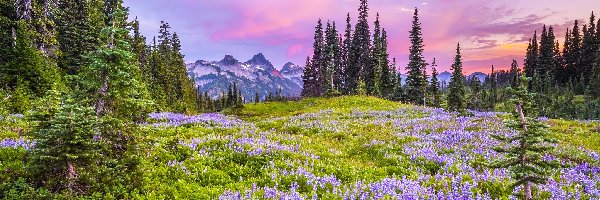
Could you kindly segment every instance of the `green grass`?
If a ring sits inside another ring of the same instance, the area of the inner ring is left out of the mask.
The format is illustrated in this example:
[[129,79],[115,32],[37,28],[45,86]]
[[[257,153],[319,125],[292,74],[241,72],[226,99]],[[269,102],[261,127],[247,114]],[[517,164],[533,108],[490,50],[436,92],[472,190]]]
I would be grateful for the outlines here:
[[354,110],[392,110],[408,106],[406,105],[373,97],[357,96],[340,96],[342,97],[326,98],[309,98],[298,101],[286,102],[270,102],[254,104],[246,104],[241,112],[235,114],[245,120],[249,120],[254,121],[258,119],[291,116],[307,113],[317,112],[323,110],[332,110],[335,112],[348,112]]
[[561,144],[567,144],[576,147],[580,146],[588,149],[596,151],[600,151],[600,122],[587,122],[564,120],[550,120],[550,124],[551,126],[550,130],[552,135],[559,140]]

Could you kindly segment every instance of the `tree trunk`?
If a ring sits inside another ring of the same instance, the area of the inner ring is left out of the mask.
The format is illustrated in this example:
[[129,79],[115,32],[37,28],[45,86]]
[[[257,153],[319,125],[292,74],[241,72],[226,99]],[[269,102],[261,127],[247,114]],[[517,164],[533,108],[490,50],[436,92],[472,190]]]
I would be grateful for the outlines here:
[[66,176],[67,180],[67,190],[68,190],[74,193],[76,184],[75,181],[78,175],[77,174],[75,167],[72,162],[67,162],[67,172]]
[[[522,105],[518,102],[516,105],[516,111],[519,115],[520,124],[521,124],[524,133],[522,134],[528,134],[528,130],[525,117],[522,109]],[[520,145],[521,151],[519,158],[520,162],[520,165],[525,166],[525,159],[526,151],[525,142],[522,138],[520,141]],[[525,181],[523,190],[524,192],[525,198],[526,200],[530,200],[532,199],[531,188],[530,183]]]
[[106,104],[105,98],[107,94],[108,88],[108,77],[105,71],[102,74],[102,85],[99,90],[98,93],[99,93],[99,97],[97,102],[96,105],[96,114],[97,116],[101,116],[104,112],[105,108],[105,102]]

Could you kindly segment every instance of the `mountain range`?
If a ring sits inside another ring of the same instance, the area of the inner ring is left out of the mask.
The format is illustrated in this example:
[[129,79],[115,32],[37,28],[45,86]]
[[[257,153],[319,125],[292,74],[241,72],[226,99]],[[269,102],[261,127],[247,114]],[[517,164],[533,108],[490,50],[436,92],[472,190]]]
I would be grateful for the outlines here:
[[231,55],[227,55],[220,61],[211,61],[199,60],[193,63],[187,64],[187,70],[189,75],[194,81],[197,87],[202,91],[207,91],[212,98],[217,98],[227,91],[230,84],[237,83],[237,87],[240,88],[243,96],[246,101],[253,101],[256,93],[259,93],[260,98],[263,99],[270,93],[274,94],[280,89],[283,96],[300,96],[302,88],[302,80],[303,68],[290,62],[285,64],[280,71],[276,69],[270,61],[261,53],[255,55],[249,60],[245,62],[240,62]]
[[[197,87],[202,91],[207,91],[212,98],[217,98],[227,91],[230,84],[235,82],[240,89],[246,101],[253,101],[257,92],[262,100],[270,93],[275,94],[280,88],[283,96],[287,96],[296,97],[300,96],[303,84],[302,77],[304,68],[293,63],[289,62],[283,65],[280,70],[276,69],[270,61],[266,59],[262,53],[258,53],[249,60],[245,62],[241,62],[230,55],[225,55],[223,59],[219,61],[210,61],[200,60],[186,65],[189,76],[194,80]],[[451,72],[443,71],[438,76],[439,82],[446,85],[450,82],[451,76]],[[476,76],[482,82],[486,79],[487,75],[481,72],[475,72],[467,77]],[[406,75],[402,75],[403,86],[406,80]]]

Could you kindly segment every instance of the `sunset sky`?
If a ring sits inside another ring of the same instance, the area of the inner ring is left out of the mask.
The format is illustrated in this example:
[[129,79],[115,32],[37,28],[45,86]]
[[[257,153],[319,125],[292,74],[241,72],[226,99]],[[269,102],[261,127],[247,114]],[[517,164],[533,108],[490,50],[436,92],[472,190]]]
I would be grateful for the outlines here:
[[[566,28],[572,28],[575,18],[588,23],[591,12],[598,13],[600,6],[599,0],[404,0],[370,0],[369,5],[370,28],[372,33],[376,13],[379,13],[382,26],[388,34],[390,57],[396,58],[403,74],[408,61],[409,33],[414,8],[419,7],[425,45],[425,57],[429,62],[436,57],[440,71],[448,70],[454,57],[456,45],[459,41],[463,49],[464,68],[467,73],[478,71],[489,73],[491,64],[503,69],[508,68],[513,58],[522,64],[527,42],[535,30],[541,31],[543,24],[552,25],[562,44]],[[339,32],[343,33],[345,26],[345,19],[347,12],[351,15],[353,29],[356,22],[359,0],[126,0],[125,4],[130,7],[130,18],[136,17],[140,20],[142,32],[148,37],[148,42],[157,34],[161,21],[166,21],[181,38],[186,61],[191,62],[198,60],[221,60],[225,54],[230,54],[241,61],[245,61],[261,51],[278,69],[289,61],[303,66],[306,58],[312,51],[314,28],[318,19],[335,21]]]

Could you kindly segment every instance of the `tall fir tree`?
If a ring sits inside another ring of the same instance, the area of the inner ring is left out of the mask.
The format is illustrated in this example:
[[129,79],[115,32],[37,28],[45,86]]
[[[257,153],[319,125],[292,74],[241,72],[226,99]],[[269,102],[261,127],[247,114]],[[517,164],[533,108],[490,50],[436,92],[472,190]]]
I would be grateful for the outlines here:
[[432,66],[431,80],[429,86],[429,90],[430,98],[429,105],[435,107],[439,108],[441,104],[441,98],[442,98],[439,81],[437,77],[438,76],[436,60],[434,57],[431,67]]
[[410,37],[411,45],[409,49],[409,62],[406,68],[407,72],[406,89],[406,94],[409,101],[416,104],[423,104],[424,95],[426,85],[423,84],[427,81],[423,72],[427,64],[426,63],[423,56],[424,47],[421,29],[422,30],[418,15],[418,10],[415,8],[412,24],[412,28],[410,32]]
[[337,31],[335,27],[335,21],[332,25],[328,22],[326,30],[325,41],[325,49],[324,56],[326,69],[324,85],[324,91],[329,95],[335,95],[339,93],[339,87],[341,84],[341,61],[340,59],[341,53],[338,35]]
[[311,57],[307,57],[306,63],[302,77],[303,81],[303,88],[301,94],[302,97],[312,97],[316,96],[315,92],[316,84],[316,70],[314,66],[311,61]]
[[386,29],[382,29],[382,35],[380,45],[379,61],[381,70],[379,81],[378,80],[380,92],[383,97],[388,99],[392,99],[393,95],[395,70],[391,69],[392,65],[391,67],[389,60],[388,45]]
[[[489,105],[489,110],[493,111],[495,110],[495,106],[498,99],[497,84],[497,76],[493,64],[491,73],[489,77],[490,81],[490,88]],[[513,66],[514,64],[516,69],[516,60],[513,60]],[[511,68],[512,70],[512,65]]]
[[42,185],[54,192],[65,192],[75,196],[87,192],[87,189],[96,181],[94,176],[96,176],[98,160],[101,156],[100,152],[101,143],[93,137],[98,133],[99,122],[95,116],[93,108],[82,105],[75,99],[70,97],[64,98],[59,97],[64,95],[55,90],[51,90],[49,96],[42,101],[30,115],[31,120],[38,122],[32,127],[31,135],[36,141],[36,146],[31,153],[29,169],[32,175],[33,180],[36,185]]
[[571,78],[572,65],[571,58],[572,60],[571,49],[571,33],[569,29],[567,29],[563,45],[562,54],[562,62],[563,66],[556,72],[561,74],[561,75],[557,77],[563,85],[565,85],[569,82]]
[[449,111],[456,111],[460,113],[466,113],[466,106],[465,97],[466,93],[464,83],[465,78],[462,71],[462,58],[460,52],[460,44],[457,44],[456,55],[454,59],[454,62],[451,67],[453,71],[450,83],[449,84],[449,93],[447,97],[447,106]]
[[[567,66],[567,72],[569,76],[569,80],[567,81],[574,83],[575,85],[577,81],[580,77],[579,76],[581,68],[582,70],[581,63],[581,36],[579,27],[578,20],[575,20],[575,23],[573,28],[571,32],[570,40],[570,44],[569,55]],[[578,92],[578,88],[577,87],[576,92]]]
[[315,77],[315,86],[313,90],[315,96],[321,96],[323,93],[324,87],[326,83],[326,78],[327,68],[325,60],[325,44],[323,32],[323,26],[320,18],[315,29],[313,48],[312,67],[316,70]]
[[518,85],[519,81],[518,80],[519,75],[520,77],[520,72],[519,67],[517,61],[513,59],[513,61],[511,65],[510,73],[512,78],[511,81],[511,85],[514,87]]
[[352,69],[350,61],[350,55],[352,40],[352,30],[350,14],[348,12],[346,22],[346,27],[343,38],[341,52],[341,60],[342,68],[341,66],[342,74],[342,79],[343,85],[341,86],[341,90],[342,94],[349,94],[350,90],[349,91],[347,82],[348,84],[354,77],[349,76],[349,70]]
[[[528,200],[533,199],[531,184],[542,184],[546,182],[550,176],[550,172],[560,166],[559,161],[550,159],[551,160],[544,159],[544,155],[552,151],[553,146],[548,143],[556,143],[556,140],[548,136],[548,125],[538,120],[534,110],[534,94],[527,92],[527,78],[521,75],[519,87],[512,89],[514,98],[510,101],[515,105],[515,109],[511,113],[511,118],[506,121],[506,125],[518,132],[516,135],[507,136],[501,135],[492,135],[492,137],[501,142],[503,146],[499,146],[493,149],[498,152],[506,155],[505,157],[494,161],[492,166],[496,168],[508,168],[511,176],[515,181],[512,185],[512,187],[522,186],[523,193],[519,195]],[[508,143],[508,146],[503,145]]]
[[537,30],[534,34],[533,38],[530,39],[530,42],[528,46],[524,64],[524,72],[527,77],[532,77],[537,70],[538,65],[539,65],[538,61],[539,55],[539,51],[537,37]]
[[583,84],[586,88],[590,80],[590,76],[593,68],[594,63],[595,63],[598,50],[598,44],[596,36],[596,31],[595,16],[593,12],[590,17],[590,21],[588,27],[584,26],[583,37],[581,49],[581,69],[579,69],[579,74],[583,79]]
[[89,1],[69,0],[60,0],[56,9],[56,15],[57,35],[60,53],[58,61],[58,65],[62,70],[68,74],[76,74],[82,66],[87,65],[87,61],[84,59],[84,55],[89,52],[94,51],[100,43],[99,39],[100,34],[98,24],[104,25],[104,21],[98,21],[101,19],[93,18],[92,14],[98,11],[91,10],[94,8]]
[[381,67],[382,63],[380,58],[381,50],[381,29],[378,12],[376,16],[376,20],[374,23],[373,42],[370,47],[371,53],[370,57],[372,60],[371,64],[367,65],[364,72],[364,79],[366,87],[367,93],[368,95],[372,95],[376,96],[380,94],[377,81],[378,79],[378,72]]
[[125,28],[126,25],[123,19],[127,19],[127,13],[121,6],[121,2],[118,2],[112,10],[110,26],[107,26],[102,32],[102,40],[105,42],[97,50],[90,53],[86,58],[91,63],[80,70],[80,74],[84,93],[84,98],[89,100],[94,107],[98,116],[109,116],[132,121],[142,121],[150,110],[151,103],[147,89],[142,82],[141,73],[136,65],[136,59],[127,40],[128,32]]
[[352,38],[352,43],[350,52],[349,57],[350,62],[349,63],[347,75],[350,77],[347,83],[350,94],[357,94],[357,90],[359,85],[358,83],[362,81],[364,84],[365,71],[368,71],[372,66],[372,61],[370,57],[371,37],[368,20],[368,4],[367,0],[361,0],[360,3],[359,10],[358,8],[359,14],[358,21],[355,27],[354,34]]

